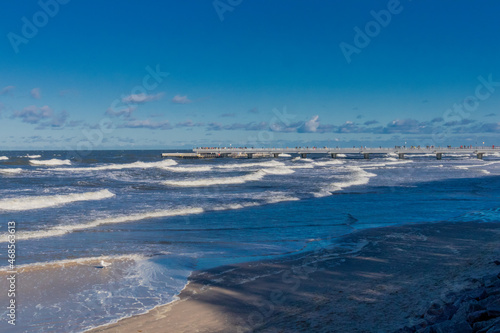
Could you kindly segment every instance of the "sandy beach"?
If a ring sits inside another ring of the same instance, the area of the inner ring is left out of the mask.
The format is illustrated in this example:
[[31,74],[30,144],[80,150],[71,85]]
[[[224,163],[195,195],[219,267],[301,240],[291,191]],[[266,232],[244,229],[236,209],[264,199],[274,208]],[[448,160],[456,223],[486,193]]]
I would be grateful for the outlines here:
[[500,266],[494,261],[500,259],[500,223],[471,223],[443,223],[411,225],[371,229],[356,232],[341,239],[338,247],[321,249],[281,260],[255,262],[222,267],[192,274],[188,285],[181,293],[178,301],[157,308],[145,314],[124,319],[114,324],[101,327],[88,332],[303,332],[392,332],[413,327],[424,329],[430,322],[428,308],[437,304],[450,304],[469,290],[480,289],[486,279],[495,279],[500,270]]

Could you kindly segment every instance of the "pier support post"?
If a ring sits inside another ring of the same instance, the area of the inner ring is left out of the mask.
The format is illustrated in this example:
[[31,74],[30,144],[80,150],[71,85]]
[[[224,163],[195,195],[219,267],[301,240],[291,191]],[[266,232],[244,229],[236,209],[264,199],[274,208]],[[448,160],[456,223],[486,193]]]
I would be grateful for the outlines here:
[[303,159],[307,158],[307,154],[305,153],[300,153],[301,158],[305,158]]
[[483,153],[477,153],[477,158],[479,159],[483,159]]
[[399,154],[399,159],[404,159],[404,153],[399,153],[398,156]]
[[248,159],[252,159],[253,157],[253,153],[247,153],[247,157]]
[[364,159],[369,159],[369,153],[363,153],[364,157]]
[[331,157],[334,159],[338,158],[337,157],[337,153],[331,153]]
[[437,153],[436,156],[437,159],[440,160],[442,159],[442,153]]
[[279,157],[279,153],[274,153],[273,156],[274,158],[278,158]]

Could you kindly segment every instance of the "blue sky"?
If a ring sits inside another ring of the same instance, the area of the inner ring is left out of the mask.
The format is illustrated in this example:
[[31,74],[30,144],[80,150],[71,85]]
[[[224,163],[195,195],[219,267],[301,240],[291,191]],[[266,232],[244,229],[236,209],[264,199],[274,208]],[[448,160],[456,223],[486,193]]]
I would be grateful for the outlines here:
[[95,149],[190,148],[196,146],[293,146],[297,145],[338,146],[445,145],[500,144],[500,54],[498,13],[499,2],[408,0],[394,1],[267,1],[262,0],[148,1],[43,0],[8,3],[1,14],[0,61],[0,149]]

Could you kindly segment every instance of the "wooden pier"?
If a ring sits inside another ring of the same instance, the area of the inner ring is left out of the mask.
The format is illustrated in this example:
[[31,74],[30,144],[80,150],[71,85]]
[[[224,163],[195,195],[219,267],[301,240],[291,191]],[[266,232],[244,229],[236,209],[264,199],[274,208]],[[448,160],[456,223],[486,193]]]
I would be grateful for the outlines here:
[[384,148],[369,148],[365,147],[353,148],[333,148],[325,147],[321,148],[315,147],[275,148],[251,148],[213,147],[195,148],[192,153],[165,153],[161,155],[165,157],[194,158],[247,157],[245,158],[268,157],[278,158],[281,154],[297,155],[305,159],[308,155],[315,154],[320,154],[327,155],[333,158],[337,158],[342,155],[361,156],[365,159],[369,159],[372,154],[394,154],[403,160],[408,155],[421,155],[430,154],[435,155],[437,159],[441,159],[445,156],[461,155],[466,154],[473,155],[480,159],[489,154],[500,153],[499,147],[491,147],[469,147],[465,148],[459,147],[449,147],[445,148],[437,147],[406,147]]

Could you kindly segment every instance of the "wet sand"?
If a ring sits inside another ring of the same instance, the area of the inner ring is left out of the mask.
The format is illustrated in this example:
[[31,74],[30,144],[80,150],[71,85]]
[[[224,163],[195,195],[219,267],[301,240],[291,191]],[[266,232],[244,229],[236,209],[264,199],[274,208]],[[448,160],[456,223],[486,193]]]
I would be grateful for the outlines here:
[[229,332],[392,332],[407,326],[413,326],[422,320],[422,315],[433,301],[446,301],[450,296],[478,286],[478,278],[500,273],[500,267],[492,262],[500,259],[500,223],[436,223],[380,228],[360,231],[345,237],[342,241],[345,247],[319,250],[280,260],[256,262],[222,267],[192,274],[188,285],[182,292],[178,301],[154,309],[145,314],[123,319],[116,323],[89,331],[94,332]]
[[[60,304],[80,293],[84,293],[96,286],[109,286],[123,279],[135,264],[134,256],[115,256],[106,257],[79,259],[70,259],[45,263],[22,265],[16,267],[15,282],[17,311],[18,319],[15,327],[11,327],[5,320],[0,320],[0,332],[43,332],[39,326],[43,327],[68,327],[68,318],[60,314]],[[9,281],[7,277],[12,276],[9,270],[3,269],[0,272],[0,290],[9,290]],[[102,318],[102,311],[88,314],[87,319],[92,323]],[[10,299],[6,292],[0,295],[0,304],[9,304]],[[105,269],[102,265],[101,260],[113,264]],[[82,322],[82,318],[74,319]],[[83,302],[77,305],[82,306]],[[51,331],[48,328],[44,331]]]

